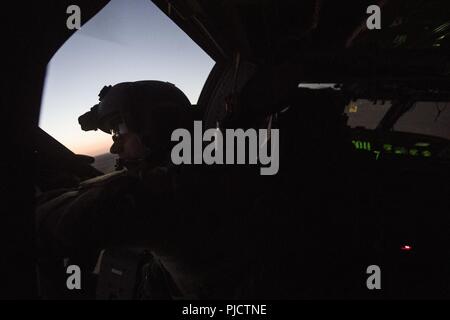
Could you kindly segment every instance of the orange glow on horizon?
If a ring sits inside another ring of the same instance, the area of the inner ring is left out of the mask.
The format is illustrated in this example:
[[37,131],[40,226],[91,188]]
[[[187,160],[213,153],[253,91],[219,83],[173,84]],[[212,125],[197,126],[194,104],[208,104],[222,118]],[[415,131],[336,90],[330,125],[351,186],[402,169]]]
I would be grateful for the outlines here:
[[94,145],[90,146],[82,146],[79,148],[73,148],[72,151],[76,154],[80,154],[92,156],[95,156],[107,153],[109,153],[110,145]]
[[77,154],[82,154],[91,156],[95,156],[103,154],[108,153],[113,142],[110,135],[104,134],[100,135],[96,135],[91,137],[84,136],[79,139],[68,141],[65,143],[63,142],[71,151]]

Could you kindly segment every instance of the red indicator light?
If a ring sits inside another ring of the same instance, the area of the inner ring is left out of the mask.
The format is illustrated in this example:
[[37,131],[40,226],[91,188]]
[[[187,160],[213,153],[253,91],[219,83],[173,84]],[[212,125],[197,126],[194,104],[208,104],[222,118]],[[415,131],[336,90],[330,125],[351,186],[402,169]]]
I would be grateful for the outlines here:
[[412,247],[408,245],[403,245],[402,247],[401,245],[401,250],[404,251],[408,251],[412,250]]

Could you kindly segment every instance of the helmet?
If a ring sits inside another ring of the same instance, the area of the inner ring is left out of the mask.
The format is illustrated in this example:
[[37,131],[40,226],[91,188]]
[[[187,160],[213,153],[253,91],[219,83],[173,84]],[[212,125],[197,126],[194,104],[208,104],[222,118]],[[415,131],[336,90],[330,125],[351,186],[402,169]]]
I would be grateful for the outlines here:
[[190,129],[192,125],[191,105],[185,94],[173,84],[166,82],[150,80],[146,81],[125,82],[110,86],[106,86],[100,91],[99,98],[100,102],[89,111],[78,118],[81,129],[87,131],[100,129],[108,134],[119,129],[121,125],[125,124],[127,129],[137,134],[147,149],[148,153],[145,157],[159,157],[169,154],[173,144],[171,137],[172,132],[178,128]]

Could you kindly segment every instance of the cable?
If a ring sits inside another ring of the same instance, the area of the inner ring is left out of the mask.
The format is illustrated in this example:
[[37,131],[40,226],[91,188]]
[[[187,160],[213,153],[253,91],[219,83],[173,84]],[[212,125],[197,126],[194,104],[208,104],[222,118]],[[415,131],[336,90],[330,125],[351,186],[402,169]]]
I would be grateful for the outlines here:
[[438,112],[434,120],[435,123],[438,120],[442,113],[443,112],[447,109],[448,105],[448,101],[446,104],[444,108],[440,109],[438,103],[439,102],[435,102],[435,105],[437,109],[437,113]]

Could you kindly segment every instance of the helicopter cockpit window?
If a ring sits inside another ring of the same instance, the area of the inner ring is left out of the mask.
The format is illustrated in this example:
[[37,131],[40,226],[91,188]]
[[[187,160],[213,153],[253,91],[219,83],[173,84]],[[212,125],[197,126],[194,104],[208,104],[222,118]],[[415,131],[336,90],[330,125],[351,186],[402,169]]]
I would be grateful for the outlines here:
[[112,0],[97,14],[70,37],[52,58],[48,65],[41,107],[39,126],[46,132],[74,153],[88,155],[96,158],[93,166],[105,173],[114,170],[115,157],[108,152],[112,142],[112,136],[100,131],[81,131],[77,118],[98,103],[98,92],[106,85],[112,85],[122,82],[145,80],[158,80],[173,83],[184,92],[192,104],[196,104],[204,84],[215,62],[185,33],[154,4],[150,1],[144,0],[126,1]]
[[394,131],[407,132],[422,134],[443,138],[450,140],[450,102],[446,101],[441,102],[421,101],[414,104],[411,109],[401,116],[395,124],[393,129]]
[[345,108],[345,113],[348,117],[347,125],[351,128],[360,127],[371,130],[375,129],[392,105],[390,101],[377,101],[375,102],[364,99],[358,99],[350,102]]
[[[392,131],[399,132],[412,133],[426,135],[443,138],[450,140],[450,102],[417,101],[411,108],[398,118],[392,128]],[[388,111],[392,106],[391,101],[371,101],[363,99],[358,99],[349,103],[345,108],[345,113],[348,117],[347,125],[351,128],[358,127],[369,130],[375,130]]]

